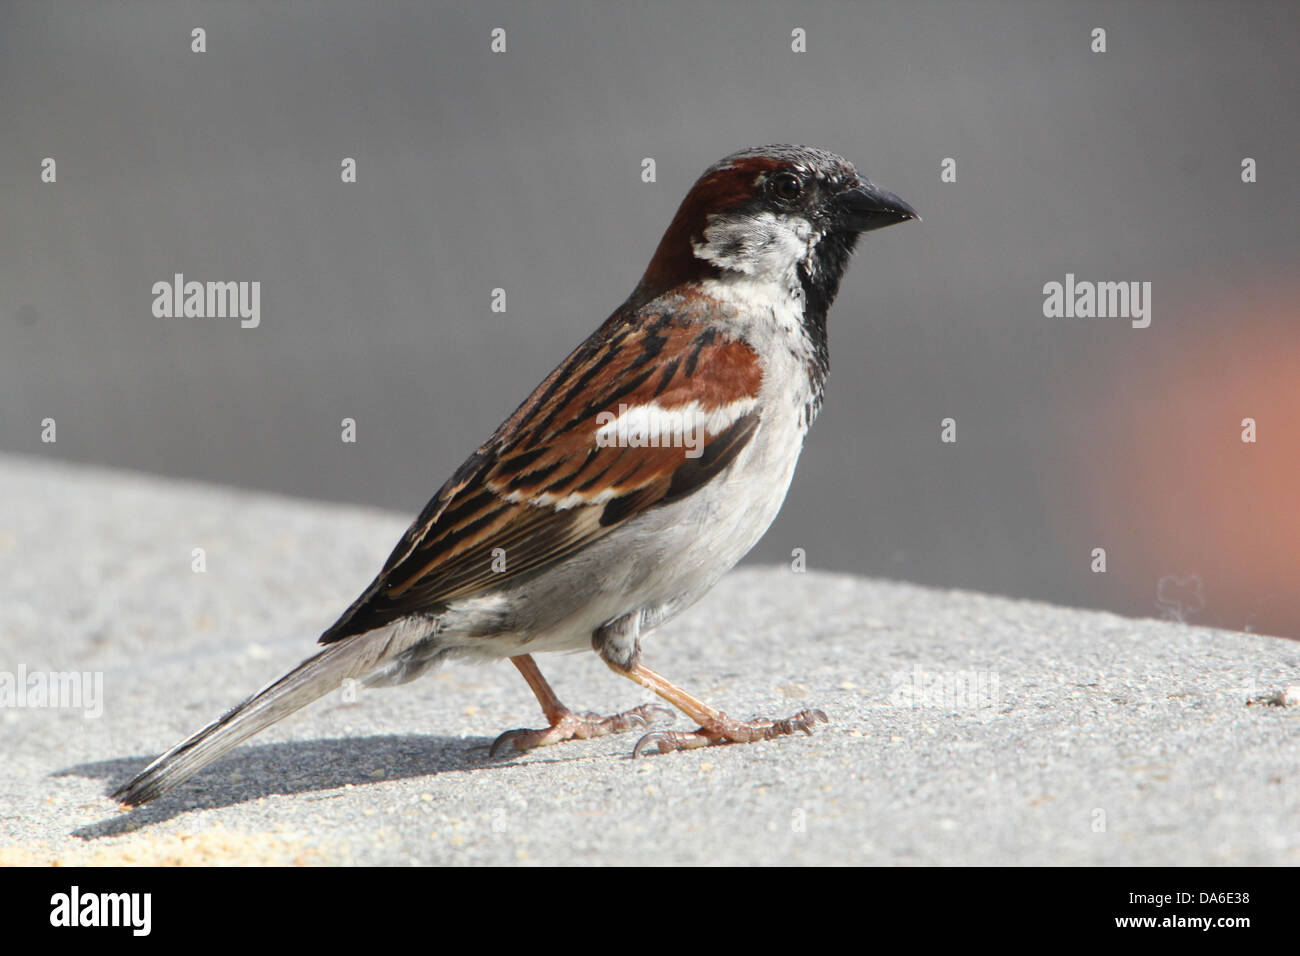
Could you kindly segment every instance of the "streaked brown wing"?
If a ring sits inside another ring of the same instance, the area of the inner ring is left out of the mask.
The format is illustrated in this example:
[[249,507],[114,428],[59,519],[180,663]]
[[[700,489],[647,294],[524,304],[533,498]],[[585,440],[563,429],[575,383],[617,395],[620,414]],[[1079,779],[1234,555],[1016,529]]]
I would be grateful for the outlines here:
[[[638,513],[687,496],[728,465],[751,438],[760,423],[754,403],[762,375],[756,354],[746,345],[668,316],[650,315],[623,322],[617,314],[551,374],[479,450],[467,460],[409,528],[370,587],[319,640],[329,643],[382,626],[406,615],[444,611],[448,603],[551,566]],[[697,457],[689,457],[682,446],[648,447],[597,443],[596,431],[612,414],[652,403],[662,410],[694,409],[713,415]],[[504,550],[505,570],[493,570],[496,548]]]

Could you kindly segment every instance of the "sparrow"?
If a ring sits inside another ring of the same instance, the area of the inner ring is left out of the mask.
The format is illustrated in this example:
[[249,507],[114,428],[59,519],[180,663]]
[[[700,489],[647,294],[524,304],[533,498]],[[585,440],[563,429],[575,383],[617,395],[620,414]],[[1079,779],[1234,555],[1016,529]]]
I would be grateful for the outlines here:
[[649,690],[699,724],[693,732],[647,732],[631,754],[765,740],[811,729],[828,717],[815,709],[786,718],[738,720],[696,698],[641,662],[641,639],[701,598],[762,536],[782,506],[808,429],[819,412],[828,370],[827,315],[860,234],[920,217],[910,205],[859,175],[847,160],[817,147],[774,145],[740,150],[709,167],[687,193],[630,297],[553,371],[444,484],[401,538],[375,579],[318,641],[324,648],[155,760],[112,796],[127,806],[143,804],[170,790],[250,736],[353,679],[372,687],[403,684],[453,659],[509,659],[534,691],[548,726],[508,731],[495,740],[492,755],[646,727],[668,709],[650,704],[608,717],[571,711],[559,700],[534,661],[535,653],[593,649],[611,670]]

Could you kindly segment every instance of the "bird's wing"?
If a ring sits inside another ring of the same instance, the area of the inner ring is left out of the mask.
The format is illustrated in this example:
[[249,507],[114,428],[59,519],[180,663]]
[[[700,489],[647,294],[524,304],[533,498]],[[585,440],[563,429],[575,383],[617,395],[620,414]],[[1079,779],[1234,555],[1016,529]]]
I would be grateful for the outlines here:
[[653,314],[622,318],[618,313],[572,354],[457,471],[406,532],[374,582],[320,640],[328,644],[416,613],[438,613],[451,601],[481,592],[553,565],[635,515],[691,494],[732,461],[758,429],[757,396],[763,373],[756,353],[747,345],[684,318]]

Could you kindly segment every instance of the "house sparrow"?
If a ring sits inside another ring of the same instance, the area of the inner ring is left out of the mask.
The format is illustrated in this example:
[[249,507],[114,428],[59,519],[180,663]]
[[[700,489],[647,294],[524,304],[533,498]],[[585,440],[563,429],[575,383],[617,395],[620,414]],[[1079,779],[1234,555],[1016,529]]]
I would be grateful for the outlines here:
[[735,720],[679,688],[640,662],[640,638],[701,598],[761,537],[782,505],[808,428],[820,409],[828,366],[826,317],[859,234],[919,217],[906,202],[860,177],[845,159],[817,148],[781,144],[736,152],[707,169],[684,199],[630,298],[560,365],[453,475],[408,529],[371,585],[319,639],[325,648],[159,758],[113,795],[125,805],[138,805],[161,795],[254,733],[354,678],[372,686],[404,683],[453,658],[509,658],[538,696],[548,727],[508,731],[493,744],[493,754],[645,727],[665,708],[647,705],[608,718],[572,712],[559,701],[534,662],[532,654],[592,647],[612,670],[659,695],[700,725],[695,731],[647,733],[632,753],[750,742],[811,729],[827,715],[810,709],[785,719]]

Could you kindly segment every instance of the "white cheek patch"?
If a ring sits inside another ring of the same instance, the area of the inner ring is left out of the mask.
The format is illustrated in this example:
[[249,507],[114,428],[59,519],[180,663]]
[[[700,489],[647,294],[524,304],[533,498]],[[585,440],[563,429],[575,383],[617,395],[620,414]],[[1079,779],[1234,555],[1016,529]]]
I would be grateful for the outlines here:
[[788,274],[797,263],[807,258],[819,237],[807,219],[796,215],[777,215],[769,210],[755,214],[710,215],[701,242],[691,243],[695,255],[721,268],[759,278],[778,279]]
[[620,405],[618,412],[605,411],[596,416],[599,425],[594,434],[597,447],[681,447],[686,458],[699,458],[708,438],[725,430],[755,406],[756,398],[745,398],[720,406],[706,408],[696,401],[666,408],[655,403],[633,406]]

